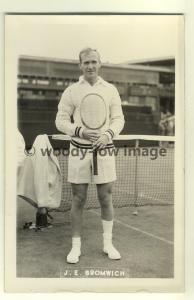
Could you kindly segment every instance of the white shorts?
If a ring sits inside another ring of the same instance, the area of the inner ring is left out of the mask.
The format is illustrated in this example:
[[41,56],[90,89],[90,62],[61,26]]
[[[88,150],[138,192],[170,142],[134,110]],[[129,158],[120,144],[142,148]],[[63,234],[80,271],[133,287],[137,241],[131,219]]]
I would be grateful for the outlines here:
[[93,153],[91,151],[91,146],[89,149],[85,148],[81,148],[70,143],[70,149],[68,165],[68,182],[77,184],[88,183],[100,184],[112,182],[116,180],[115,154],[113,146],[99,151],[98,150],[97,157],[98,175],[94,175],[93,157]]

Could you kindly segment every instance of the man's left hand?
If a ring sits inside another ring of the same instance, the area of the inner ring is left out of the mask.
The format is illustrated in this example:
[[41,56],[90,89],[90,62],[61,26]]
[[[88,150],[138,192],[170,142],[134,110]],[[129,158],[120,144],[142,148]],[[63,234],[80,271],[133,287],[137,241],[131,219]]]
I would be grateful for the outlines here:
[[109,140],[108,136],[106,134],[102,134],[98,139],[98,140],[93,143],[93,148],[96,149],[102,149],[108,144]]

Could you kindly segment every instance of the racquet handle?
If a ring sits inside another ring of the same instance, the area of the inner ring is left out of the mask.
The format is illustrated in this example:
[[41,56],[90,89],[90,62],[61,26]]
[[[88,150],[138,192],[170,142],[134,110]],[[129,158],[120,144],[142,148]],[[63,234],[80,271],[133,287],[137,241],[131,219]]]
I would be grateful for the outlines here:
[[94,149],[93,152],[93,173],[94,175],[98,175],[98,169],[97,154],[97,149]]

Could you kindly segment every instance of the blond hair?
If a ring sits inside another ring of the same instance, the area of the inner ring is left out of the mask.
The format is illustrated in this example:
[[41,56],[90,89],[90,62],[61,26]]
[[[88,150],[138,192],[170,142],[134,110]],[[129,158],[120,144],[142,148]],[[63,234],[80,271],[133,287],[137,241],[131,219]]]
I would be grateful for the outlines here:
[[82,49],[79,54],[79,60],[81,64],[82,59],[82,55],[85,54],[89,54],[91,52],[96,52],[98,56],[100,62],[100,56],[99,52],[95,49],[89,47],[85,47],[87,48]]

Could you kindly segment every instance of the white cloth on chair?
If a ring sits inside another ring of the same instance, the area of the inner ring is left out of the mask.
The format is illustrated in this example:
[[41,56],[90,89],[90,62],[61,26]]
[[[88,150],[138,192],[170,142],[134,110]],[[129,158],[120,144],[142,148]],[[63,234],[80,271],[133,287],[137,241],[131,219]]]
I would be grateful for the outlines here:
[[53,150],[47,135],[46,134],[42,135],[38,135],[35,140],[33,146],[29,152],[32,155],[26,156],[22,169],[19,175],[18,182],[18,187],[17,194],[23,198],[27,200],[33,205],[39,207],[55,208],[59,207],[61,202],[62,180],[61,172],[58,160],[56,156],[54,155]]
[[17,137],[17,157],[18,167],[21,167],[26,156],[25,155],[25,142],[23,137],[19,130],[17,128],[17,133],[16,131]]

